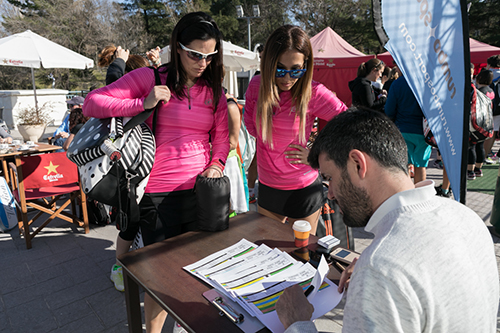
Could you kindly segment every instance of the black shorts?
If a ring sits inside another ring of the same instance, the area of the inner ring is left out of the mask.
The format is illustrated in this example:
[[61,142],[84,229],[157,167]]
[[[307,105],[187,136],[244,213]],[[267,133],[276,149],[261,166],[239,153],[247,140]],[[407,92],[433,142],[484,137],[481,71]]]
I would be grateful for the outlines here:
[[190,231],[196,230],[197,214],[197,208],[196,197],[194,189],[162,193],[146,193],[140,203],[141,228],[144,245],[149,245],[181,234]]
[[318,177],[312,184],[304,188],[295,190],[281,190],[270,187],[263,184],[259,183],[258,194],[258,205],[263,208],[271,212],[288,217],[296,219],[299,218],[304,218],[319,210],[323,202],[323,186],[319,177]]

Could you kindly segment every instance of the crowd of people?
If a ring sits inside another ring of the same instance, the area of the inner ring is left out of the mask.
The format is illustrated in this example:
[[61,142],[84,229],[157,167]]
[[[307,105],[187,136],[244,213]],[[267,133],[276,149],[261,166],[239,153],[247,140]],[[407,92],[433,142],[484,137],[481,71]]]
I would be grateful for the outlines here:
[[[426,173],[432,149],[425,141],[422,125],[424,114],[405,78],[396,66],[391,68],[376,58],[360,64],[356,78],[347,83],[352,93],[352,107],[348,108],[333,92],[313,79],[313,52],[308,35],[298,26],[286,25],[275,30],[268,38],[261,52],[261,71],[252,78],[246,91],[244,108],[222,87],[223,75],[222,34],[213,18],[202,11],[186,14],[176,25],[170,39],[171,61],[162,65],[158,48],[149,51],[146,58],[114,45],[106,46],[99,56],[99,66],[107,67],[106,86],[89,93],[86,98],[76,97],[69,101],[71,112],[54,135],[55,143],[66,149],[77,131],[89,117],[132,117],[157,105],[156,156],[144,197],[140,203],[140,220],[130,222],[129,229],[117,235],[116,256],[126,253],[140,229],[144,245],[152,244],[196,229],[197,212],[194,186],[197,175],[212,178],[230,176],[232,183],[231,207],[235,214],[247,211],[249,203],[257,202],[258,212],[282,223],[307,220],[315,233],[321,206],[324,202],[323,181],[329,182],[328,197],[338,202],[347,226],[362,227],[376,235],[373,242],[341,276],[338,292],[349,289],[344,315],[344,332],[492,332],[496,330],[499,291],[497,266],[491,238],[482,220],[468,208],[452,200],[434,196],[452,197],[444,166],[443,184],[435,188],[433,181],[426,181]],[[316,332],[314,325],[310,320],[313,309],[298,286],[286,289],[277,304],[278,316],[288,332]],[[471,143],[469,151],[469,179],[480,177],[482,164],[497,160],[490,151],[500,127],[500,110],[494,109],[495,136],[485,142]],[[490,85],[500,77],[500,55],[488,58],[488,66],[475,77],[477,91],[494,99]],[[238,136],[242,122],[256,141],[256,153],[248,172],[248,183],[238,150]],[[146,332],[161,332],[167,313],[146,293],[144,301]],[[317,118],[328,121],[309,150],[308,139]],[[118,290],[124,290],[121,267],[116,263],[111,270],[111,278]],[[157,68],[162,84],[157,86],[151,64]],[[258,174],[258,199],[253,189]],[[145,123],[152,127],[152,115]]]

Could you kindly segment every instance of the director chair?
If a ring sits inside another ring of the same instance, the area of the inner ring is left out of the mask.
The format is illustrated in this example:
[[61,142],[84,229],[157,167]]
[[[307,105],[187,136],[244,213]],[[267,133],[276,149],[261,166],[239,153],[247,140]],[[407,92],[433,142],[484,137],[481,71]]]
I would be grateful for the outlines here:
[[[16,156],[16,165],[10,164],[14,175],[11,179],[11,184],[16,203],[19,231],[25,238],[27,250],[32,247],[31,242],[36,235],[55,218],[59,218],[84,228],[85,233],[89,233],[89,227],[86,203],[86,196],[80,185],[77,166],[68,159],[65,152],[26,156]],[[34,221],[41,217],[44,213],[50,216],[34,230],[30,232],[30,227]],[[78,199],[81,201],[83,219],[78,218],[76,208]],[[28,220],[28,207],[38,211],[32,219]],[[63,203],[58,206],[58,202],[64,195],[68,195]],[[63,210],[71,203],[71,214]]]

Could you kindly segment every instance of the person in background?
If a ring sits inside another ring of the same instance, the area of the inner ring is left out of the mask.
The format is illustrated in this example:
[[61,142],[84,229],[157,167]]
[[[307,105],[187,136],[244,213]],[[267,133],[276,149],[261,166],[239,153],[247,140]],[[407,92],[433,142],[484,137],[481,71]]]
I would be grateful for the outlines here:
[[[374,87],[374,91],[377,96],[383,93],[383,89],[384,91],[383,87],[387,81],[388,81],[391,69],[390,67],[386,66],[380,78],[376,81],[372,82],[372,86]],[[384,92],[387,96],[387,91]]]
[[[52,145],[63,146],[66,140],[70,136],[69,123],[69,112],[61,124],[56,130],[53,135],[52,140],[53,140]],[[85,99],[80,96],[75,96],[66,102],[70,109],[70,114],[73,109],[78,108],[82,108]],[[56,151],[61,153],[65,149],[61,149]]]
[[[103,67],[108,66],[106,77],[106,81],[107,85],[111,84],[121,78],[126,74],[136,69],[149,66],[147,59],[138,55],[130,55],[128,50],[124,50],[121,46],[116,47],[112,44],[104,48],[99,55],[99,66]],[[123,254],[128,252],[140,228],[138,221],[132,224],[125,230],[118,233],[116,244],[116,258]],[[121,265],[117,262],[111,267],[110,279],[114,284],[116,290],[121,291],[125,290],[123,278],[123,273]],[[159,47],[148,52],[153,59],[159,60]]]
[[315,235],[320,208],[323,203],[323,186],[317,172],[309,166],[306,159],[308,151],[306,145],[316,117],[328,120],[347,109],[344,103],[332,92],[323,85],[312,81],[313,71],[313,54],[309,36],[298,26],[286,25],[275,30],[267,40],[261,62],[261,75],[253,77],[247,89],[244,120],[250,134],[256,138],[257,164],[259,179],[259,189],[258,212],[283,223],[288,219],[291,224],[296,220],[306,220],[312,225],[311,233]]
[[4,143],[11,144],[13,139],[12,138],[12,137],[4,128],[0,126],[0,143]]
[[[486,157],[484,144],[490,139],[484,141],[473,143],[469,140],[468,165],[468,175],[467,173],[468,180],[473,180],[477,177],[483,177],[482,167]],[[484,94],[493,101],[495,95],[493,91],[489,85],[491,84],[493,77],[493,73],[489,70],[483,70],[476,76],[476,80],[477,94],[482,93]]]
[[70,134],[64,143],[63,146],[64,151],[67,151],[69,146],[71,143],[73,139],[76,134],[80,129],[90,118],[83,115],[82,108],[73,108],[69,115],[69,130]]
[[[227,103],[221,85],[223,79],[222,46],[222,35],[215,22],[208,14],[201,12],[192,12],[182,17],[176,25],[170,39],[171,61],[158,67],[160,78],[167,85],[156,85],[154,71],[149,68],[140,68],[132,71],[112,84],[90,92],[83,109],[85,116],[105,118],[110,117],[132,117],[159,104],[155,133],[156,149],[155,160],[143,198],[140,203],[140,224],[143,241],[145,246],[197,229],[197,207],[194,186],[198,175],[210,178],[222,177],[229,148]],[[144,300],[145,323],[147,333],[157,333],[161,332],[167,314],[156,301],[146,294]],[[145,123],[152,128],[153,115]]]
[[[471,209],[453,200],[436,197],[432,179],[415,185],[408,176],[406,144],[399,130],[385,115],[378,112],[353,108],[332,119],[320,133],[312,147],[308,159],[311,165],[319,169],[330,184],[328,193],[329,199],[336,199],[343,213],[345,225],[363,228],[374,235],[373,241],[343,273],[338,288],[340,293],[348,289],[344,311],[342,333],[381,332],[449,332],[460,333],[496,331],[499,300],[498,268],[492,238],[482,219]],[[299,285],[284,290],[276,305],[277,315],[288,333],[303,333],[318,332],[310,320],[313,310]]]
[[129,49],[125,50],[120,46],[117,47],[112,44],[105,47],[99,54],[98,66],[103,67],[108,67],[106,75],[106,85],[113,83],[127,73],[134,69],[149,66],[148,61],[144,57],[137,55],[130,55]]
[[236,214],[247,212],[249,209],[249,203],[247,197],[247,190],[245,185],[246,181],[246,176],[242,164],[239,147],[239,136],[242,118],[242,107],[232,95],[228,93],[226,88],[223,88],[227,102],[228,108],[229,141],[230,146],[229,154],[226,161],[226,165],[224,169],[224,175],[230,179],[230,187],[231,185],[230,196],[231,212],[230,216],[234,216]]
[[398,79],[402,75],[397,65],[395,63],[394,66],[390,71],[388,78],[388,80],[384,83],[383,88],[383,90],[387,91],[387,93],[389,93],[392,83]]
[[401,132],[407,145],[408,157],[408,163],[414,167],[414,180],[415,184],[426,179],[426,170],[432,151],[431,146],[426,143],[423,131],[423,123],[424,115],[417,101],[404,76],[402,76],[392,84],[390,92],[385,105],[385,113],[396,125]]
[[376,95],[371,82],[377,81],[377,79],[381,77],[385,67],[385,65],[380,59],[374,58],[366,62],[364,62],[358,67],[357,78],[347,83],[352,94],[352,104],[355,106],[364,106],[382,112],[388,95],[382,91],[380,95]]
[[[487,156],[484,162],[488,164],[493,164],[498,162],[498,158],[497,153],[493,153],[491,150],[493,146],[495,141],[499,137],[500,119],[500,108],[498,104],[500,101],[500,96],[495,96],[495,101],[493,107],[494,134],[493,137],[485,141],[485,152]],[[490,70],[493,74],[493,78],[490,87],[494,89],[495,85],[500,85],[500,55],[495,55],[487,58],[487,65],[484,69]],[[493,94],[496,94],[495,90]]]
[[[255,188],[255,184],[258,176],[257,169],[257,154],[255,153],[251,163],[248,169],[248,182],[249,200],[249,204],[253,204],[257,202],[257,198]],[[260,44],[257,48],[257,50],[259,54],[259,59],[261,60],[262,58],[264,49],[264,45]],[[260,75],[260,70],[259,70],[255,72],[255,75]]]

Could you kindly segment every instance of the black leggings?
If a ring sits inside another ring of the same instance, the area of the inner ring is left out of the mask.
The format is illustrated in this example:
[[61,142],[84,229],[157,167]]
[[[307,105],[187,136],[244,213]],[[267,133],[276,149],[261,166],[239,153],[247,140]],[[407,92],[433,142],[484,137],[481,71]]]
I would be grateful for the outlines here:
[[468,163],[469,165],[477,163],[483,163],[485,159],[484,141],[481,142],[476,144],[473,144],[469,142],[468,157]]

